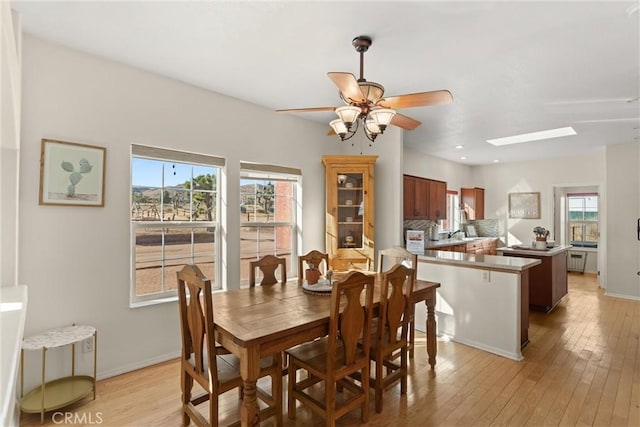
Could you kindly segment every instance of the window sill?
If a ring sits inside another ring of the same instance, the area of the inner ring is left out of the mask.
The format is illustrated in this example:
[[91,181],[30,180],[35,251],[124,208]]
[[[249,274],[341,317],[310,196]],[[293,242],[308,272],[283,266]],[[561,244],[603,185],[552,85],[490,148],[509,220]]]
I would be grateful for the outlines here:
[[130,308],[137,308],[155,305],[174,302],[178,301],[178,297],[176,294],[175,296],[146,300],[140,301],[130,302]]

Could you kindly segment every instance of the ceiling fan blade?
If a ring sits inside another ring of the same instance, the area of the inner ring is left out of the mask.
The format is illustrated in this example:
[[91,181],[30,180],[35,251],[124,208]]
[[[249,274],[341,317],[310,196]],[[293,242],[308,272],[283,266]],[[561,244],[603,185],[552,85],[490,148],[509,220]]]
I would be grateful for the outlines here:
[[327,136],[332,136],[336,135],[336,133],[332,128],[327,134]]
[[336,107],[312,107],[312,108],[290,109],[286,109],[276,110],[276,112],[281,113],[287,113],[308,112],[314,112],[331,111],[335,110]]
[[388,108],[397,109],[445,104],[452,103],[453,99],[452,94],[447,90],[440,90],[436,91],[424,92],[387,97],[378,102],[378,105]]
[[364,102],[365,98],[355,77],[353,74],[344,72],[330,72],[326,74],[334,83],[337,86],[345,100],[351,100],[357,103]]
[[391,124],[406,130],[413,130],[422,124],[421,122],[412,118],[403,115],[398,113],[396,113],[391,120]]

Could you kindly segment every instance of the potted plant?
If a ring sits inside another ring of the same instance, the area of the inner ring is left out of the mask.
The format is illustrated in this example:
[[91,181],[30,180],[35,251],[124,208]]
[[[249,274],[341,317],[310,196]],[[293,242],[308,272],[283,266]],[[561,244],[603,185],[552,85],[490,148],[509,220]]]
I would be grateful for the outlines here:
[[317,284],[320,277],[320,272],[317,268],[315,264],[312,262],[307,262],[308,267],[305,271],[305,278],[308,284]]

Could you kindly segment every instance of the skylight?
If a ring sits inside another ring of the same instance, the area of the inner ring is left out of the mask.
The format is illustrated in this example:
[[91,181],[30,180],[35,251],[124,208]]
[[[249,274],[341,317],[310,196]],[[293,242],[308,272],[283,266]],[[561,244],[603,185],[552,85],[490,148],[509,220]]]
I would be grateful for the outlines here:
[[548,139],[565,136],[576,135],[576,131],[571,127],[563,127],[565,128],[560,128],[536,132],[506,137],[486,140],[487,142],[493,145],[498,146],[521,143],[534,141]]

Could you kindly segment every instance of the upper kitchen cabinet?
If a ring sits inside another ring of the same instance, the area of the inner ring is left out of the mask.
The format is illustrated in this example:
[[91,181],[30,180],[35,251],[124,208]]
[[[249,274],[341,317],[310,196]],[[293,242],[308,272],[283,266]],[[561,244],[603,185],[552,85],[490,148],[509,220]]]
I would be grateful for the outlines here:
[[474,188],[461,188],[461,201],[468,220],[475,220],[484,219],[484,188],[472,187]]
[[446,182],[433,180],[429,180],[429,219],[433,220],[446,219]]
[[403,184],[404,210],[404,220],[436,220],[446,218],[446,182],[427,179],[408,175],[404,175]]
[[329,256],[331,268],[335,270],[348,270],[353,268],[364,269],[371,269],[374,263],[374,168],[377,156],[323,156],[322,160],[325,167],[326,197],[326,245],[325,249]]

